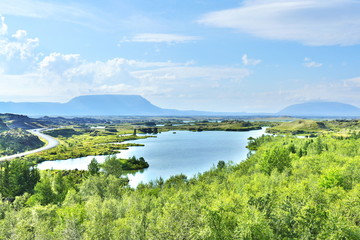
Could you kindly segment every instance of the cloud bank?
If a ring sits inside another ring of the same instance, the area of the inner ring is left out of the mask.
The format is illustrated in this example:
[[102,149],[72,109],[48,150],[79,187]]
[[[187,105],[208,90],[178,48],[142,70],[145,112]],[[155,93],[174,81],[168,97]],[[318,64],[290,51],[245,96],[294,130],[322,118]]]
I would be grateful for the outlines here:
[[143,34],[138,34],[129,39],[127,38],[122,41],[125,42],[139,42],[160,43],[182,43],[192,41],[196,41],[201,39],[200,37],[194,36],[183,35],[175,34],[154,33],[141,33]]
[[235,29],[240,32],[247,33],[262,38],[280,40],[287,40],[299,42],[305,45],[319,46],[338,45],[355,45],[360,43],[360,2],[353,0],[327,0],[325,1],[313,0],[245,0],[241,7],[219,11],[211,12],[202,16],[198,21],[199,23],[215,27]]

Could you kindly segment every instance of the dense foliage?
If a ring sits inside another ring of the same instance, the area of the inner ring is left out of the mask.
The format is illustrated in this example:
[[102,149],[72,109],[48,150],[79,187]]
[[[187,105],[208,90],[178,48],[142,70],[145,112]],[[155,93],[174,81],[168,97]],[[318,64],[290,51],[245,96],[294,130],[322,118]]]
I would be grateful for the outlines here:
[[[134,156],[130,158],[126,159],[120,159],[113,155],[114,156],[109,156],[105,159],[104,163],[99,166],[104,170],[105,174],[112,174],[120,177],[123,173],[123,170],[139,170],[150,167],[149,166],[149,165],[142,156],[138,159]],[[94,161],[91,162],[94,164]]]
[[95,162],[93,168],[94,174],[75,175],[49,171],[42,174],[41,179],[30,193],[18,196],[13,203],[6,201],[0,202],[0,239],[360,239],[360,139],[356,133],[348,137],[325,136],[314,138],[277,137],[265,136],[257,140],[252,140],[255,152],[246,161],[236,165],[230,165],[220,161],[217,167],[192,179],[188,179],[185,175],[176,175],[166,181],[162,179],[146,184],[140,184],[136,190],[127,187],[127,180],[112,174],[98,173]]
[[[298,121],[292,124],[282,125],[284,130],[300,126],[319,134],[334,129],[340,129],[345,125],[352,128],[337,135],[327,135],[310,139],[264,136],[257,139],[249,138],[249,149],[257,151],[248,160],[238,165],[227,165],[221,160],[217,167],[192,179],[188,179],[184,174],[174,176],[166,181],[162,179],[146,184],[142,184],[135,190],[128,187],[126,179],[121,178],[124,169],[130,169],[140,163],[145,164],[144,159],[131,158],[126,160],[110,157],[101,165],[94,161],[89,165],[89,171],[44,171],[40,176],[38,170],[29,167],[26,162],[19,160],[3,163],[0,168],[1,193],[3,200],[0,204],[0,239],[256,239],[360,239],[360,233],[360,161],[360,134],[356,130],[357,124],[349,121],[338,121],[326,122],[326,126],[318,123]],[[102,151],[107,144],[135,136],[118,136],[116,128],[112,127],[100,132],[90,131],[82,132],[72,129],[55,130],[51,132],[61,139],[63,151],[55,149],[46,153],[56,158],[61,154],[88,154],[94,151]],[[211,126],[210,123],[203,122],[197,125]]]
[[14,159],[16,160],[1,162],[0,165],[0,195],[2,198],[11,199],[15,197],[15,196],[19,196],[25,193],[32,193],[35,185],[36,185],[40,178],[39,171],[35,168],[30,166],[28,162],[18,159]]

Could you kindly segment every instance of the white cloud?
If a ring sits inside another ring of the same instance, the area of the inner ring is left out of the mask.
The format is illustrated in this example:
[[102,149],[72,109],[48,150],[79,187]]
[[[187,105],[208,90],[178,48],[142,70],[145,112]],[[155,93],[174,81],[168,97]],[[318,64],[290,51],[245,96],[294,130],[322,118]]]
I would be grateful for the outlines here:
[[63,75],[64,72],[71,68],[77,67],[81,64],[80,55],[78,54],[68,54],[52,53],[49,55],[44,57],[42,61],[39,62],[39,70],[43,72],[52,72],[56,74]]
[[248,54],[244,54],[242,57],[242,63],[245,65],[256,65],[262,62],[262,60],[258,59],[249,59],[247,55]]
[[[66,101],[75,96],[86,94],[139,94],[150,99],[158,97],[167,103],[169,107],[177,101],[177,105],[171,106],[182,108],[184,101],[191,106],[191,101],[195,98],[200,98],[199,102],[209,100],[220,106],[218,99],[226,98],[230,95],[238,97],[244,79],[252,73],[248,69],[239,67],[215,66],[201,66],[193,61],[184,62],[158,61],[141,61],[122,58],[115,58],[102,61],[88,61],[78,54],[64,54],[56,52],[45,55],[36,50],[40,42],[38,38],[27,38],[26,30],[18,30],[14,34],[4,35],[0,40],[0,101]],[[167,42],[186,41],[191,38],[176,38],[172,36],[163,41]],[[20,65],[26,66],[22,71],[18,69]],[[9,65],[15,69],[9,70]],[[201,109],[198,105],[196,108]]]
[[7,33],[8,27],[5,23],[5,17],[0,15],[1,22],[0,23],[0,35],[6,35]]
[[25,60],[31,57],[34,57],[34,49],[38,47],[39,43],[39,38],[25,38],[28,33],[24,30],[17,30],[15,34],[11,36],[18,41],[13,41],[7,37],[8,33],[7,32],[7,26],[5,23],[5,17],[1,16],[2,27],[0,29],[0,36],[2,33],[3,37],[0,40],[0,56],[4,56],[7,60],[15,58],[18,58],[22,60]]
[[70,18],[68,17],[79,18],[90,18],[95,17],[84,9],[81,8],[72,4],[63,4],[34,0],[12,0],[10,1],[0,1],[0,7],[2,15],[10,15],[30,17],[37,18],[45,18],[52,17],[57,19],[61,17]]
[[33,56],[33,50],[39,46],[39,39],[37,38],[29,38],[22,41],[14,42],[10,41],[6,39],[0,40],[0,55],[4,55],[7,59],[11,59],[15,57],[19,57],[22,61],[28,58]]
[[323,64],[322,63],[318,63],[314,61],[313,61],[309,58],[304,58],[304,63],[302,64],[306,67],[311,68],[317,68],[323,66]]
[[15,34],[12,35],[13,38],[20,40],[26,37],[27,35],[27,31],[23,30],[17,30]]
[[52,1],[32,0],[13,0],[9,1],[0,1],[0,10],[1,14],[6,15],[28,17],[32,18],[51,19],[59,21],[82,25],[91,28],[98,30],[103,30],[105,21],[99,17],[99,12],[95,14],[84,4],[80,5],[79,3],[68,2],[63,4]]
[[129,39],[124,39],[123,42],[142,42],[163,43],[182,43],[192,41],[200,40],[202,38],[195,36],[182,35],[174,34],[154,33],[141,33],[143,34],[138,34]]
[[256,36],[268,39],[287,40],[296,41],[308,45],[322,46],[323,45],[354,45],[360,43],[360,13],[360,2],[352,0],[329,0],[325,1],[313,0],[246,0],[241,7],[221,11],[211,12],[201,17],[198,22],[204,24],[216,27],[230,28]]
[[210,81],[226,81],[239,82],[246,77],[250,75],[250,71],[246,69],[241,68],[221,67],[213,67],[207,66],[203,67],[195,66],[180,66],[176,67],[164,68],[159,68],[151,70],[143,70],[132,72],[135,76],[141,79],[157,80],[178,81],[176,82],[185,81],[195,82],[200,81],[205,85],[209,84]]
[[342,82],[344,82],[344,86],[347,87],[356,88],[360,88],[360,77],[354,77],[356,78],[347,79]]
[[101,61],[90,62],[83,59],[77,54],[69,54],[51,53],[40,61],[32,73],[20,75],[8,75],[4,73],[0,76],[2,80],[0,83],[0,96],[18,96],[27,97],[37,100],[36,95],[45,96],[50,100],[65,101],[70,98],[78,95],[85,94],[113,93],[114,94],[140,94],[144,96],[169,96],[177,98],[200,96],[207,98],[213,95],[212,99],[216,99],[218,94],[229,93],[228,89],[235,90],[236,86],[240,86],[243,79],[250,75],[250,71],[242,68],[199,66],[190,65],[186,63],[158,62],[147,62],[117,58]]

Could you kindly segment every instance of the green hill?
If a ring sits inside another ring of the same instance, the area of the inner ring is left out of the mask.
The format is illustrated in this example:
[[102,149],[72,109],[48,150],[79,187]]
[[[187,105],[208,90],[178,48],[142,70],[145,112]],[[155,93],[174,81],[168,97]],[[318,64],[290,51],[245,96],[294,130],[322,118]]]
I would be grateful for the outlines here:
[[328,130],[328,127],[322,122],[320,122],[312,120],[294,120],[296,121],[281,123],[280,125],[267,129],[267,132],[272,133],[284,133],[297,134],[316,133],[323,132]]
[[0,134],[0,156],[7,156],[15,154],[21,152],[23,152],[31,150],[42,147],[45,144],[38,137],[28,132],[21,129],[13,129],[6,131],[2,131]]
[[[7,113],[9,114],[0,114],[0,119],[5,126],[3,126],[4,128],[4,130],[15,129],[15,128],[28,129],[43,128],[44,126],[36,122],[36,120],[28,117],[29,116],[15,114],[11,114]],[[0,129],[1,131],[1,127],[0,125]],[[1,126],[1,122],[0,124]]]

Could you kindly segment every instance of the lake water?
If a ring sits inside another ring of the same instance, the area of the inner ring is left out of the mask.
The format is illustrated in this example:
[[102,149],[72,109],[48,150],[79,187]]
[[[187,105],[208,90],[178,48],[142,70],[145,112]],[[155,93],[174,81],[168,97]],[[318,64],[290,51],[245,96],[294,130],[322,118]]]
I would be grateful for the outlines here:
[[[134,174],[129,174],[130,186],[135,187],[141,182],[145,183],[161,177],[165,180],[171,176],[183,173],[189,177],[208,170],[222,160],[226,162],[231,161],[237,163],[245,160],[248,152],[246,145],[250,136],[255,138],[265,134],[265,127],[264,129],[245,132],[207,131],[199,132],[181,131],[169,132],[165,132],[156,135],[156,138],[150,138],[130,141],[136,143],[145,144],[145,147],[130,147],[129,150],[122,150],[119,154],[115,154],[120,158],[126,158],[136,156],[137,158],[142,157],[149,163],[150,167],[142,172],[138,172]],[[98,162],[103,162],[107,156],[89,156],[87,157],[64,160],[48,161],[38,164],[39,170],[50,169],[82,169],[86,170],[88,165],[93,158],[96,158]]]

